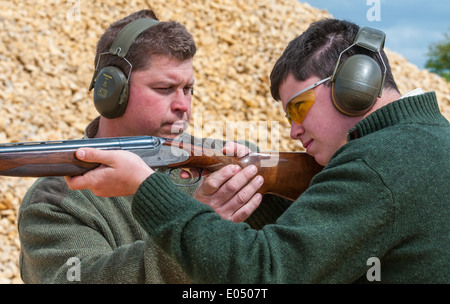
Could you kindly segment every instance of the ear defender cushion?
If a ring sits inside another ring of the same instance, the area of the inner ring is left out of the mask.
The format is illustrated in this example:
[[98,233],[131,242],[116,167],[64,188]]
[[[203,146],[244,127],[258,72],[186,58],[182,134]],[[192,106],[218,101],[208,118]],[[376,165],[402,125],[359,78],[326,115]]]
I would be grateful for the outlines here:
[[98,112],[103,116],[110,119],[116,118],[122,115],[125,111],[128,100],[128,90],[129,90],[127,78],[119,68],[112,66],[107,66],[98,72],[98,77],[95,83],[94,94],[94,104]]
[[381,70],[377,62],[372,58],[366,55],[358,54],[349,58],[339,67],[335,79],[332,83],[332,100],[337,109],[346,115],[353,116],[358,116],[363,114],[370,110],[377,98],[380,91],[380,85],[382,82],[382,75]]

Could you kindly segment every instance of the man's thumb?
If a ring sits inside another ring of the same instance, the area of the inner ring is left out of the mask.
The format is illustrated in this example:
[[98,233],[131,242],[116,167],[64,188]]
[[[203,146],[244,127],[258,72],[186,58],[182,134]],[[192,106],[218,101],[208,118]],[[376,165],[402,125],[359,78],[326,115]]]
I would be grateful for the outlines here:
[[76,157],[80,160],[87,162],[99,162],[100,159],[105,158],[100,155],[102,151],[97,149],[91,148],[78,148],[76,152]]

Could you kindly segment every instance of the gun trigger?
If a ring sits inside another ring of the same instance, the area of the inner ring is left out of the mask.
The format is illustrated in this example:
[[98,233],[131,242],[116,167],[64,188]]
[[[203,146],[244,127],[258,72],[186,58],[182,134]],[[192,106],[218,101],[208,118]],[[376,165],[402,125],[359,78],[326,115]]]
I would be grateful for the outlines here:
[[191,184],[194,179],[193,173],[192,173],[190,168],[179,168],[182,170],[189,173],[190,174],[191,182]]
[[[175,183],[175,185],[182,187],[184,187],[191,186],[196,184],[200,181],[202,172],[204,170],[200,169],[199,170],[199,176],[197,180],[194,180],[194,176],[190,169],[191,168],[178,168],[189,173],[191,177],[190,183],[188,184],[179,184]],[[170,169],[168,174],[169,174],[170,177],[172,170],[175,168],[171,168],[173,169]]]

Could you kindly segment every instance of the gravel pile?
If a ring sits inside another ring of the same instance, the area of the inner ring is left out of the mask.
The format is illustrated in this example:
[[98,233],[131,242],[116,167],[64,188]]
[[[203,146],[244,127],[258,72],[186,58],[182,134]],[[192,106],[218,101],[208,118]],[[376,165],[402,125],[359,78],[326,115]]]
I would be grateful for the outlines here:
[[[268,135],[267,148],[284,151],[301,150],[301,145],[290,140],[281,106],[271,98],[269,90],[269,75],[272,67],[289,41],[306,29],[311,22],[330,16],[328,12],[316,9],[295,0],[217,0],[211,1],[169,0],[137,1],[36,0],[32,1],[0,1],[0,143],[81,138],[86,123],[97,116],[88,89],[94,68],[95,44],[105,28],[112,22],[140,9],[152,7],[161,20],[176,20],[184,24],[194,36],[198,49],[194,65],[196,81],[191,132],[195,135],[231,138],[228,129],[238,133],[237,138],[249,137],[241,132],[261,128],[268,130],[257,135],[264,149],[265,138],[259,138]],[[19,250],[20,246],[17,233],[17,210],[24,193],[35,179],[0,177],[0,283],[21,283],[18,267]],[[387,52],[402,94],[419,86],[428,91],[436,90],[443,114],[450,120],[450,84],[441,78],[424,70],[420,70],[398,54]]]

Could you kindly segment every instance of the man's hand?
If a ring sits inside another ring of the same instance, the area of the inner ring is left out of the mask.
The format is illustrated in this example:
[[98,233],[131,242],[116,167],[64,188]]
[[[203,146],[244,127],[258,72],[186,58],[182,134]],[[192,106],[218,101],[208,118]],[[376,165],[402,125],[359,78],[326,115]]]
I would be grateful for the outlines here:
[[[212,207],[223,218],[237,222],[241,222],[248,218],[256,209],[260,204],[262,199],[262,195],[256,192],[262,185],[264,181],[261,176],[256,176],[257,172],[257,168],[252,165],[243,169],[239,166],[235,165],[229,165],[219,170],[209,174],[204,177],[194,194],[194,198]],[[250,152],[248,148],[242,145],[232,142],[228,142],[222,151],[225,155],[241,157],[245,156]]]
[[99,167],[87,172],[82,175],[71,177],[65,177],[67,183],[70,189],[75,190],[90,189],[96,195],[104,197],[123,196],[129,196],[134,194],[145,179],[154,172],[140,157],[133,153],[121,150],[114,150],[110,151],[87,148],[82,148],[77,150],[76,157],[82,161],[89,162],[102,163]]

